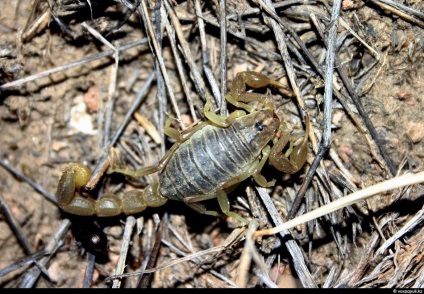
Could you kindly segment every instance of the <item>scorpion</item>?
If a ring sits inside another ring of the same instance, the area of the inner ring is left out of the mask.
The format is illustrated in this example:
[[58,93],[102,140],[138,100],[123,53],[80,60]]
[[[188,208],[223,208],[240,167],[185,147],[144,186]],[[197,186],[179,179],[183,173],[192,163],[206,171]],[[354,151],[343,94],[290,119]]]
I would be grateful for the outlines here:
[[[135,170],[115,169],[111,171],[134,177],[140,177],[159,172],[159,180],[146,186],[143,190],[136,189],[123,193],[122,200],[113,194],[104,194],[97,200],[85,196],[82,190],[91,177],[88,167],[79,163],[68,163],[64,168],[58,184],[56,195],[58,206],[66,212],[78,215],[96,215],[100,217],[116,216],[122,213],[129,215],[141,212],[148,207],[156,207],[164,205],[169,199],[185,202],[191,208],[201,213],[214,216],[223,216],[216,211],[208,210],[199,202],[216,198],[224,215],[234,218],[245,224],[249,223],[243,216],[231,211],[227,193],[231,192],[239,183],[251,177],[262,187],[272,187],[276,180],[269,181],[260,173],[268,158],[270,164],[282,172],[292,174],[300,170],[306,161],[310,118],[305,114],[305,133],[300,143],[296,144],[285,124],[281,122],[275,112],[275,105],[270,94],[264,94],[247,91],[247,86],[255,89],[270,86],[283,89],[292,93],[287,87],[263,74],[252,71],[237,72],[232,84],[230,93],[224,98],[238,109],[226,116],[221,116],[211,110],[212,106],[208,98],[204,108],[204,114],[207,120],[187,130],[181,132],[170,127],[170,122],[166,123],[164,131],[167,136],[173,138],[177,141],[157,164]],[[256,102],[263,107],[257,110],[249,102]]]

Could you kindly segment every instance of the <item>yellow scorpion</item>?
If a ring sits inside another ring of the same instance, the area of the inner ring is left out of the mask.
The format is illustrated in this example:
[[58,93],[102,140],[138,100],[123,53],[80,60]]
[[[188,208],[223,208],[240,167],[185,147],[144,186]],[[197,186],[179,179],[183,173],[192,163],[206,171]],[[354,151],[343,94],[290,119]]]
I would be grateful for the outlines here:
[[[134,177],[145,176],[156,172],[160,173],[159,181],[146,186],[143,190],[134,190],[123,193],[122,199],[112,194],[106,194],[95,200],[83,194],[82,189],[92,176],[87,166],[79,163],[70,163],[66,165],[59,181],[56,194],[58,205],[66,212],[78,215],[95,215],[102,217],[139,213],[149,207],[157,207],[165,204],[169,199],[183,201],[190,207],[201,213],[219,217],[219,212],[208,210],[200,202],[210,199],[216,198],[223,213],[244,223],[249,222],[236,213],[231,212],[227,193],[240,183],[251,176],[261,187],[270,187],[275,184],[275,180],[268,182],[260,172],[268,158],[271,165],[285,173],[296,173],[306,162],[309,125],[309,119],[306,114],[306,130],[301,142],[294,147],[294,142],[285,126],[275,114],[274,104],[272,96],[246,91],[246,85],[252,88],[260,88],[271,86],[282,88],[287,88],[278,82],[252,70],[238,73],[232,83],[231,92],[225,97],[228,102],[239,109],[226,116],[220,116],[211,111],[211,105],[209,101],[205,104],[204,113],[208,120],[182,133],[169,127],[165,129],[165,133],[177,141],[161,160],[155,165],[133,171],[121,169],[113,170]],[[247,103],[255,101],[261,103],[262,109],[256,110]],[[289,144],[287,152],[281,152]]]

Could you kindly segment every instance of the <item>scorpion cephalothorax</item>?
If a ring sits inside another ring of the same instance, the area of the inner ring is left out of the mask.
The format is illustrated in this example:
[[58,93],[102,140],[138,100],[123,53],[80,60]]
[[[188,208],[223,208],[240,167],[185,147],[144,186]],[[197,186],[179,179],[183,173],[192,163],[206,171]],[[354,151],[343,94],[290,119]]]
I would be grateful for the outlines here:
[[[259,73],[248,71],[238,73],[233,81],[230,94],[226,96],[227,101],[239,109],[226,116],[220,116],[211,111],[210,100],[205,104],[204,113],[208,120],[181,135],[168,127],[166,133],[178,141],[156,165],[132,171],[119,169],[114,171],[135,177],[139,177],[158,172],[160,173],[159,181],[149,185],[142,190],[133,190],[124,193],[122,199],[112,194],[105,194],[96,201],[80,193],[90,178],[90,171],[86,166],[78,163],[70,163],[66,165],[60,178],[56,194],[59,206],[65,211],[73,214],[82,215],[114,216],[122,213],[129,214],[139,213],[148,207],[156,207],[165,204],[168,199],[183,201],[192,208],[201,213],[218,216],[218,212],[208,210],[199,202],[217,197],[222,212],[243,222],[248,223],[243,217],[231,211],[226,191],[251,176],[262,187],[274,186],[275,180],[269,182],[261,175],[261,171],[268,158],[270,163],[279,170],[286,173],[296,173],[306,162],[309,120],[306,115],[306,130],[302,140],[296,147],[284,125],[276,115],[272,98],[268,95],[246,92],[246,85],[255,88],[270,86],[285,88],[282,84]],[[256,110],[246,103],[257,101],[263,105],[262,109]],[[282,150],[290,143],[288,150],[284,154]]]

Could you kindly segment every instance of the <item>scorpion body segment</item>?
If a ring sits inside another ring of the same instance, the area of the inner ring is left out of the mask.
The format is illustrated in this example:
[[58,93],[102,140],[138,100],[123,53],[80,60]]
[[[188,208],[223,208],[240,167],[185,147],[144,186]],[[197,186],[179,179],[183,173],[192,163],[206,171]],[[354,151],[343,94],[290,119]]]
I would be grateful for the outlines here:
[[279,126],[279,119],[273,116],[269,110],[262,110],[236,119],[229,127],[225,128],[208,125],[200,130],[179,146],[160,175],[160,194],[170,199],[183,201],[187,198],[202,195],[216,194],[216,190],[226,183],[240,175],[246,173],[258,159],[262,150],[274,136]]
[[[116,216],[122,213],[129,214],[139,213],[148,207],[156,207],[165,204],[168,199],[182,201],[200,213],[216,216],[221,216],[219,212],[206,210],[205,206],[198,202],[216,198],[223,213],[244,223],[249,223],[246,219],[231,211],[228,198],[226,193],[239,183],[251,176],[260,186],[269,187],[274,186],[275,180],[269,182],[260,173],[267,160],[280,171],[287,173],[295,173],[303,166],[306,160],[309,123],[309,119],[306,114],[306,131],[302,141],[295,146],[290,134],[275,113],[273,101],[269,95],[246,91],[246,85],[255,88],[270,86],[281,88],[291,95],[291,92],[278,82],[256,72],[242,72],[237,74],[233,81],[230,94],[226,96],[227,101],[238,109],[226,117],[217,115],[211,109],[211,102],[207,101],[204,108],[204,113],[208,120],[181,135],[175,129],[168,129],[166,133],[177,141],[156,166],[152,166],[133,171],[122,169],[112,170],[129,176],[138,177],[159,172],[159,181],[149,185],[142,190],[135,190],[123,193],[122,199],[112,194],[104,195],[97,200],[85,197],[83,188],[90,178],[90,172],[86,166],[76,163],[69,163],[64,169],[58,185],[56,196],[60,207],[67,212],[80,215]],[[256,110],[248,103],[257,101],[265,107]],[[287,151],[281,152],[290,143]]]

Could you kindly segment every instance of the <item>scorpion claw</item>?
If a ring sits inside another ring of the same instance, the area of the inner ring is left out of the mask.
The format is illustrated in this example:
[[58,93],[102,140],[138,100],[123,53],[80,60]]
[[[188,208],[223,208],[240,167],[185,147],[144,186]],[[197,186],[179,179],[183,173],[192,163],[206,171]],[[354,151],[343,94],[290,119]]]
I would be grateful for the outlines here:
[[[282,135],[278,141],[274,144],[271,150],[269,158],[270,164],[276,168],[281,171],[289,174],[293,174],[297,172],[302,168],[306,161],[307,157],[307,148],[308,138],[310,123],[309,117],[306,113],[305,120],[306,127],[304,136],[301,142],[293,148],[294,140],[289,139],[289,133],[285,130],[282,131]],[[290,145],[286,153],[282,155],[282,150],[286,147],[289,142]]]

